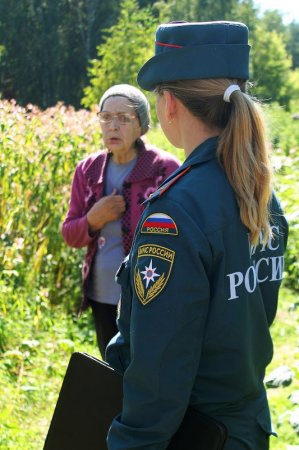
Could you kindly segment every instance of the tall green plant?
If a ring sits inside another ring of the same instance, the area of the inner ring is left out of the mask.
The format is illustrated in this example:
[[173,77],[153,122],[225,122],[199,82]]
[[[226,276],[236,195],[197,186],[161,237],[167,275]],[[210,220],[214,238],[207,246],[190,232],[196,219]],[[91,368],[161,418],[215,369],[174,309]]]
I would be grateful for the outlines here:
[[[27,292],[26,298],[37,310],[50,302],[64,302],[71,307],[80,299],[80,273],[81,253],[68,248],[61,238],[60,226],[67,209],[70,196],[70,186],[76,164],[85,154],[96,151],[100,145],[100,132],[95,112],[80,111],[76,113],[74,109],[59,105],[44,112],[34,107],[22,108],[12,103],[0,102],[1,139],[0,146],[0,286],[0,311],[19,301],[18,295],[11,295],[17,292]],[[23,305],[18,304],[18,310],[23,311]]]
[[270,136],[273,144],[272,155],[275,171],[275,187],[278,192],[279,198],[286,213],[289,224],[289,236],[286,256],[285,261],[286,277],[285,284],[295,290],[299,291],[299,262],[298,258],[299,250],[299,220],[298,203],[299,181],[299,127],[298,120],[293,120],[292,115],[299,110],[299,101],[292,103],[292,111],[288,112],[277,104],[273,104],[266,108],[267,115],[269,123]]

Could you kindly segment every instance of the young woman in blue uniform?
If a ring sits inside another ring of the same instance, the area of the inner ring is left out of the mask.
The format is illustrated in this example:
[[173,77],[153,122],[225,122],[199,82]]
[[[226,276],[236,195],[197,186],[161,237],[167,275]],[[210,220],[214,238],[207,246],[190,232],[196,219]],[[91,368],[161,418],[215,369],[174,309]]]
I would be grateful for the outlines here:
[[248,28],[243,24],[231,22],[172,23],[159,26],[156,37],[156,54],[139,71],[138,82],[142,88],[156,92],[158,117],[165,135],[174,146],[185,149],[186,161],[149,199],[136,231],[131,253],[119,269],[118,281],[123,287],[118,322],[119,332],[109,344],[105,358],[114,367],[124,373],[124,396],[122,413],[113,421],[108,436],[109,450],[166,449],[181,422],[188,405],[223,422],[229,430],[225,450],[264,450],[269,448],[269,436],[273,434],[265,388],[263,382],[266,367],[272,359],[273,349],[269,328],[276,314],[279,288],[282,280],[284,255],[287,236],[287,224],[271,186],[271,168],[268,158],[263,121],[258,107],[246,91],[249,61]]

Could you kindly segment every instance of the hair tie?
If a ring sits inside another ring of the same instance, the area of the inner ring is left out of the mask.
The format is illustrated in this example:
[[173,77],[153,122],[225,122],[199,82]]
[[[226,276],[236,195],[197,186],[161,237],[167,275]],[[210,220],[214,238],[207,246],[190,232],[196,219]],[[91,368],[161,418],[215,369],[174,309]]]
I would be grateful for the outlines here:
[[239,90],[239,91],[241,90],[239,86],[240,85],[232,84],[234,85],[230,85],[225,91],[223,96],[223,100],[226,102],[230,102],[230,97],[233,92]]

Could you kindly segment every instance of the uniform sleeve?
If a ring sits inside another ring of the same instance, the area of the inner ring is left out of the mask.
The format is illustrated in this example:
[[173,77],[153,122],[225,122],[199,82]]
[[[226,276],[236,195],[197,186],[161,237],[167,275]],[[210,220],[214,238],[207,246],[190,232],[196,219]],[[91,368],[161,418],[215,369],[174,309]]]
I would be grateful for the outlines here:
[[[124,374],[124,400],[122,414],[113,421],[108,437],[108,449],[113,450],[149,449],[156,450],[166,449],[172,436],[180,425],[189,402],[199,363],[209,303],[210,291],[207,272],[212,256],[208,241],[200,230],[198,226],[180,204],[164,200],[159,200],[148,207],[140,224],[131,255],[131,275],[132,297],[130,332],[130,362]],[[157,209],[158,203],[161,209]]]
[[85,209],[85,198],[87,186],[80,165],[78,165],[76,169],[72,184],[70,204],[69,205],[69,209],[61,229],[62,235],[66,243],[72,247],[79,248],[86,246],[93,240],[88,233],[88,224]]

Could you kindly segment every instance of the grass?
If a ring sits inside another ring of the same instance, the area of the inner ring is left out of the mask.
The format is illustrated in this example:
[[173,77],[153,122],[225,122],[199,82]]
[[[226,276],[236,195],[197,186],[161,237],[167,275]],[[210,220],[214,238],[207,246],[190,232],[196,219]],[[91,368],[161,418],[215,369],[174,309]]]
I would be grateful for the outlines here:
[[47,312],[47,321],[46,325],[41,324],[36,331],[32,322],[23,319],[18,325],[24,332],[23,336],[19,335],[14,338],[15,348],[4,352],[1,359],[0,380],[1,399],[0,412],[0,450],[41,450],[49,425],[69,359],[73,351],[84,351],[100,358],[95,339],[92,320],[90,313],[84,315],[79,321],[75,315],[68,315],[62,307],[55,307]]
[[299,300],[298,295],[286,289],[282,289],[280,296],[280,304],[276,319],[271,330],[275,348],[274,357],[271,364],[268,368],[267,373],[282,365],[286,365],[293,371],[294,375],[293,381],[289,386],[276,388],[272,389],[268,389],[268,395],[272,416],[272,421],[278,434],[279,438],[271,438],[271,450],[289,450],[289,446],[298,444],[299,439],[289,422],[290,415],[298,406],[291,403],[289,398],[292,392],[299,390]]
[[[96,344],[91,314],[87,313],[78,320],[76,315],[67,313],[62,306],[56,306],[44,311],[44,315],[37,324],[30,315],[30,310],[18,320],[17,316],[5,319],[5,325],[10,333],[17,329],[10,342],[10,349],[2,353],[0,371],[0,387],[1,391],[0,410],[0,450],[41,450],[49,425],[69,358],[73,351],[85,351],[99,358],[99,354]],[[289,399],[290,393],[299,388],[299,376],[298,353],[299,329],[298,325],[299,313],[299,308],[294,309],[298,299],[290,290],[284,288],[281,292],[279,310],[272,331],[275,347],[275,355],[268,372],[281,365],[288,365],[293,371],[295,376],[292,384],[287,387],[268,390],[274,425],[279,435],[279,439],[271,438],[271,450],[287,450],[299,440],[289,423],[290,412],[297,406],[292,404]]]

